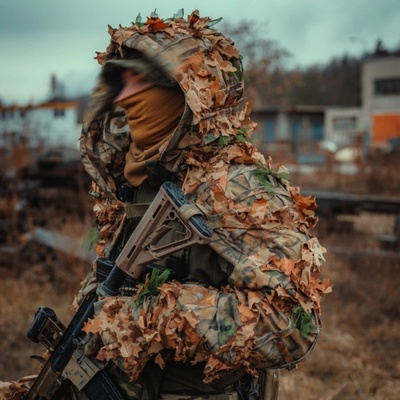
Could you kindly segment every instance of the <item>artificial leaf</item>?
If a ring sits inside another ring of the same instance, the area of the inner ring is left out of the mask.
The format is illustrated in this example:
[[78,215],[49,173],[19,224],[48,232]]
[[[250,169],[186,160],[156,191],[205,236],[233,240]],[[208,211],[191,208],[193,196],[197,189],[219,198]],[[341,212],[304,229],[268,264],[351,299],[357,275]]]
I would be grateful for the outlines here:
[[155,16],[148,18],[146,24],[148,27],[149,31],[159,31],[167,28],[168,26],[164,21],[156,16]]
[[184,14],[184,9],[182,8],[178,10],[178,12],[173,15],[173,19],[178,19],[183,18]]
[[223,18],[221,16],[220,18],[212,20],[208,23],[207,23],[206,27],[209,28],[213,27],[215,25],[220,22]]
[[298,306],[293,312],[291,317],[292,321],[292,323],[300,330],[302,337],[306,337],[311,333],[313,328],[314,328],[310,314],[305,311],[301,306]]
[[142,22],[142,18],[140,13],[139,13],[136,18],[134,23],[133,24],[138,26],[142,26],[143,25]]

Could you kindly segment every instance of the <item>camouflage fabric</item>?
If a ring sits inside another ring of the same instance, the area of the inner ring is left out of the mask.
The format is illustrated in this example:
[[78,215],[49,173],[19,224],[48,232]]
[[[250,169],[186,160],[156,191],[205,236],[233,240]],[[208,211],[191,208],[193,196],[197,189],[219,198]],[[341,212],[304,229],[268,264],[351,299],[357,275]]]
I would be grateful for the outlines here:
[[125,114],[122,109],[114,108],[112,115],[101,113],[101,117],[95,118],[98,112],[99,102],[97,98],[103,99],[104,93],[104,88],[100,84],[95,91],[89,104],[88,109],[85,115],[85,121],[88,121],[88,126],[84,121],[83,125],[81,139],[81,156],[83,165],[96,184],[106,193],[115,193],[117,189],[117,181],[123,178],[123,167],[125,163],[125,154],[129,146],[130,134],[129,127],[126,121]]
[[130,130],[123,110],[117,107],[113,109],[113,114],[103,113],[96,117],[99,107],[105,94],[105,87],[99,84],[93,94],[85,116],[87,122],[83,123],[80,146],[82,163],[88,174],[92,177],[93,181],[91,193],[95,200],[94,212],[98,228],[99,239],[96,245],[96,251],[99,256],[108,256],[117,232],[125,216],[124,204],[116,198],[118,185],[125,183],[123,172],[125,161],[125,155],[129,147],[130,137]]
[[[103,298],[96,306],[96,316],[85,325],[85,331],[100,334],[104,343],[96,358],[103,360],[113,360],[124,368],[131,380],[136,380],[150,358],[162,368],[168,359],[193,364],[205,361],[205,382],[211,382],[233,371],[241,371],[257,376],[259,369],[293,367],[310,353],[320,332],[320,297],[331,290],[329,281],[319,278],[325,250],[310,232],[317,222],[315,197],[303,197],[298,187],[292,186],[287,169],[266,159],[250,141],[255,125],[250,118],[250,104],[244,96],[240,55],[233,42],[211,27],[214,22],[209,18],[202,18],[196,10],[185,19],[181,14],[165,21],[154,15],[144,23],[138,20],[132,26],[108,29],[112,40],[106,51],[97,55],[100,65],[127,57],[132,51],[143,56],[169,79],[175,80],[185,94],[186,106],[182,119],[170,139],[160,150],[160,161],[164,168],[173,173],[183,182],[182,188],[190,200],[202,209],[214,231],[210,246],[234,267],[229,276],[229,285],[221,288],[171,282],[161,285],[158,295],[148,296],[143,302],[139,302],[144,286],[139,287],[135,297]],[[83,161],[89,173],[107,197],[115,194],[117,183],[125,182],[121,173],[123,161],[119,152],[126,147],[126,125],[119,111],[106,106],[112,91],[103,81],[95,94],[95,101],[86,118],[81,138]],[[112,135],[119,130],[122,136],[119,148],[105,147],[104,131]],[[118,217],[111,218],[116,228],[123,218],[123,208],[118,208]],[[99,212],[112,213],[112,207],[100,205]],[[105,242],[113,242],[112,235]]]

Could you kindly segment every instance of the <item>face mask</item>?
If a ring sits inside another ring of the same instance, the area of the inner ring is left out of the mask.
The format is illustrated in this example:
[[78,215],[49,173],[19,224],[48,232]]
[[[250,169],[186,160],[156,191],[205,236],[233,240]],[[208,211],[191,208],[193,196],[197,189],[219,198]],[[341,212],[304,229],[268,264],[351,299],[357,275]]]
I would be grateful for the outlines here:
[[140,91],[132,94],[116,102],[115,104],[124,108],[127,121],[130,127],[132,143],[126,157],[125,176],[130,183],[136,186],[146,179],[145,166],[146,161],[152,161],[158,159],[160,155],[159,149],[171,136],[178,124],[184,111],[185,99],[183,93],[179,87],[168,88],[159,86],[152,86]]

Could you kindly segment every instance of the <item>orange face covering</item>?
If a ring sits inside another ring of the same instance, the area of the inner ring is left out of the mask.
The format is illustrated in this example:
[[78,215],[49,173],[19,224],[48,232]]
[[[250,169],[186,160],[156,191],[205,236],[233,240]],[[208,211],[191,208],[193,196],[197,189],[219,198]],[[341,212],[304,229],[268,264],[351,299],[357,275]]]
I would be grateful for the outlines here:
[[130,95],[116,102],[116,104],[124,108],[127,120],[130,127],[132,143],[126,156],[126,162],[124,173],[126,179],[133,186],[138,186],[147,179],[146,162],[157,160],[160,156],[159,149],[168,139],[177,126],[184,111],[185,99],[183,93],[179,87],[170,88],[158,86],[152,86],[152,87]]

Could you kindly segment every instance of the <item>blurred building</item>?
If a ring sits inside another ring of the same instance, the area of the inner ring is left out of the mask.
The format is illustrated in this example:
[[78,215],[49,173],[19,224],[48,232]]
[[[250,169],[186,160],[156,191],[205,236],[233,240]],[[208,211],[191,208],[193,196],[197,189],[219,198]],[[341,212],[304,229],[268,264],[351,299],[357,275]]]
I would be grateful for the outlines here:
[[334,142],[337,147],[347,147],[352,145],[356,142],[360,140],[360,136],[365,128],[366,128],[365,123],[364,113],[362,109],[357,107],[341,108],[330,107],[325,110],[325,120],[324,124],[325,128],[325,141]]
[[362,107],[367,117],[367,125],[370,131],[371,142],[371,146],[375,148],[388,148],[400,146],[400,57],[389,56],[368,59],[363,62],[362,73]]
[[51,75],[50,79],[49,92],[47,100],[38,104],[25,106],[21,105],[0,105],[0,148],[8,148],[18,145],[18,142],[24,141],[27,146],[31,148],[36,148],[41,147],[45,150],[66,149],[78,150],[80,110],[80,102],[67,100],[64,91],[64,87],[57,79],[55,75]]
[[325,139],[333,142],[339,147],[355,147],[361,149],[364,154],[377,149],[389,150],[400,146],[400,57],[388,54],[371,56],[363,60],[362,64],[361,99],[362,103],[360,108],[327,108],[325,115]]
[[325,155],[320,150],[319,143],[324,140],[324,117],[325,109],[321,106],[294,106],[292,107],[259,107],[254,109],[252,113],[252,118],[257,124],[257,130],[255,133],[254,138],[259,148],[269,154],[272,154],[281,160],[292,163],[319,164],[325,161]]
[[22,140],[26,140],[32,148],[41,146],[50,149],[61,148],[78,149],[79,130],[78,129],[78,103],[69,101],[52,101],[34,105],[22,106],[18,105],[0,106],[0,147],[8,147],[17,141]]
[[328,158],[333,158],[339,162],[358,162],[375,149],[389,150],[400,147],[400,57],[389,53],[384,55],[376,54],[362,61],[361,107],[336,107],[312,106],[276,107],[260,107],[253,109],[252,118],[258,125],[254,138],[261,149],[277,158],[289,163],[306,164],[321,164],[326,162]]

